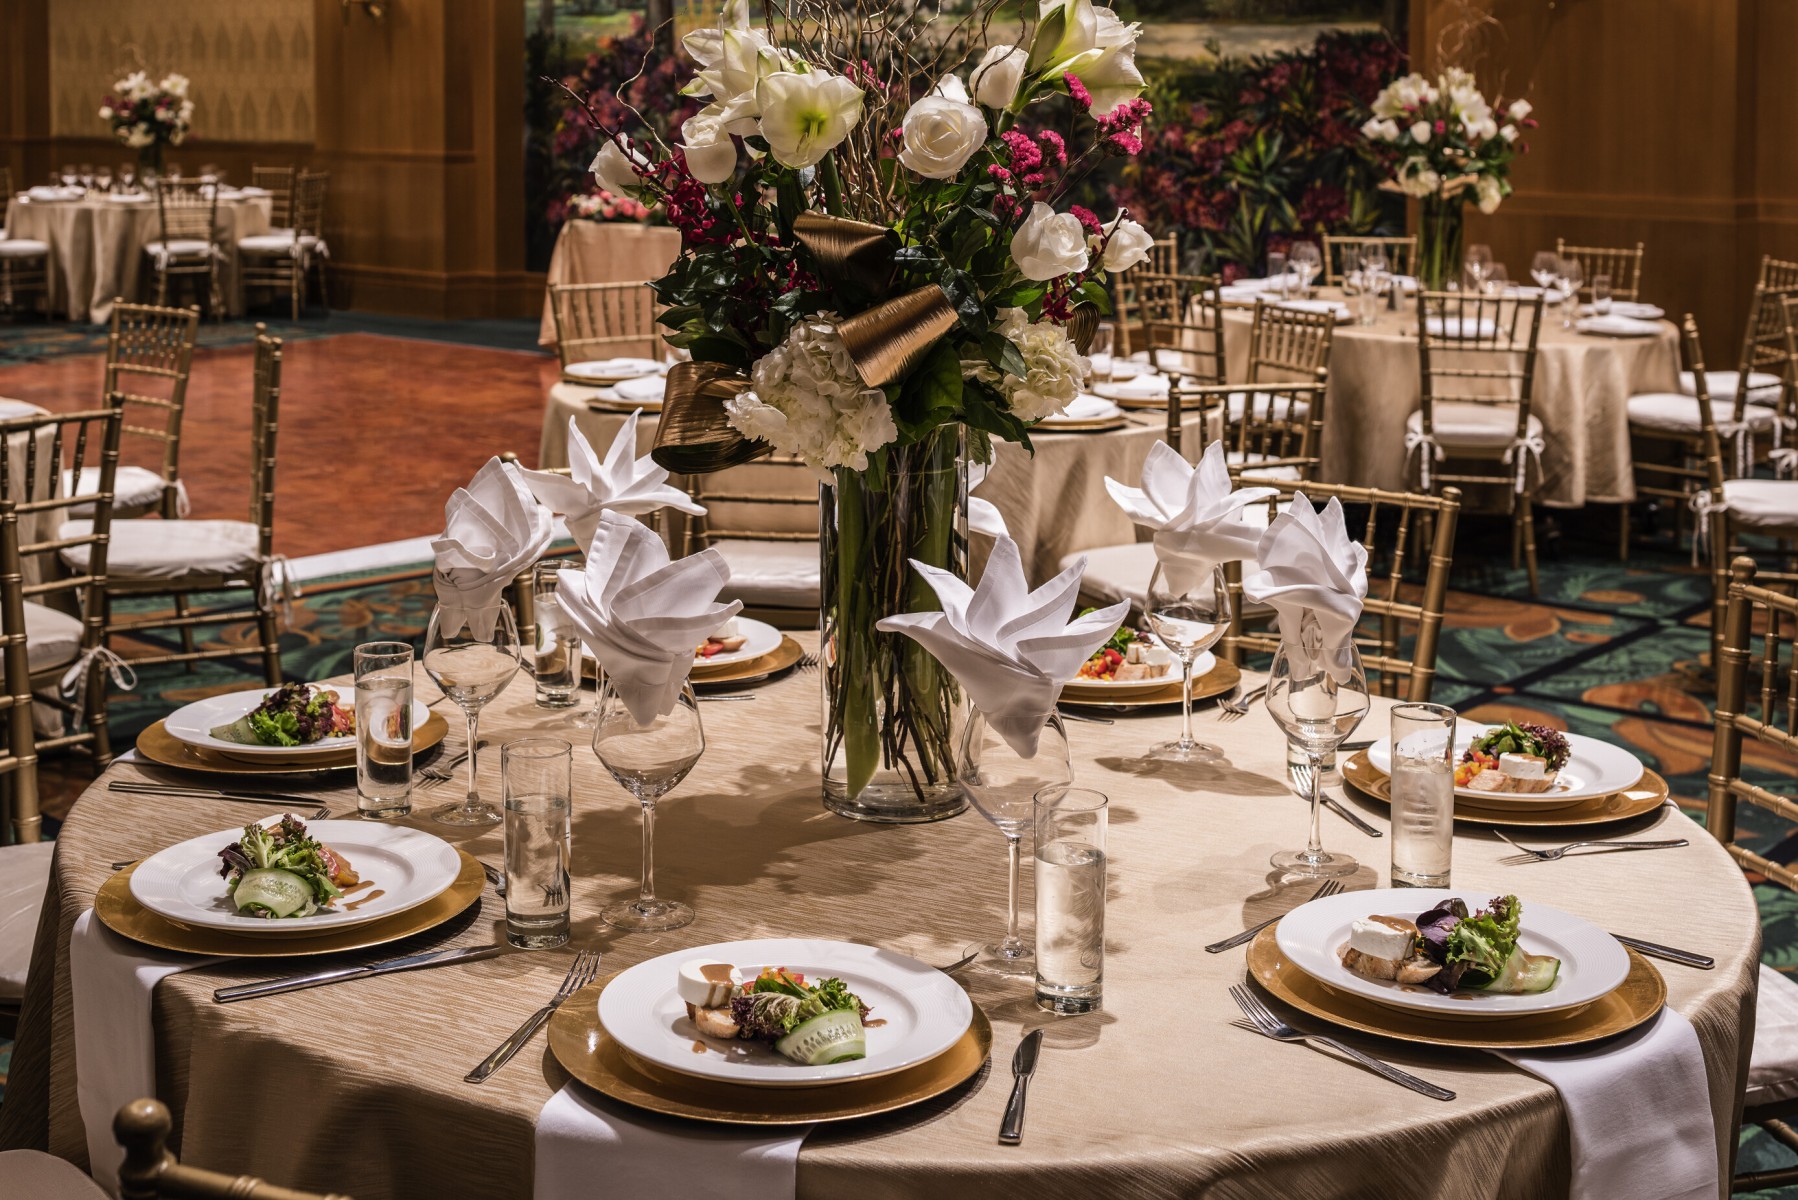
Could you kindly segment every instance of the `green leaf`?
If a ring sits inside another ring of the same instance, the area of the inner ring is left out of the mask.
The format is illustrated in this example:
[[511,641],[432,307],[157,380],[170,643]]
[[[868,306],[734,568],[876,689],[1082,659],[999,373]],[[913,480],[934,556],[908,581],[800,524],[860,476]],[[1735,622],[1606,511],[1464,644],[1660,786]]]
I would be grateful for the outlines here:
[[1000,398],[986,385],[971,381],[963,390],[962,401],[963,419],[968,428],[1021,444],[1027,451],[1031,449],[1028,426],[1001,406]]
[[727,330],[693,336],[686,344],[694,359],[737,366],[746,369],[751,365],[754,357],[747,342],[733,330]]
[[981,347],[988,362],[996,369],[1018,378],[1023,378],[1027,373],[1027,365],[1016,345],[997,331],[990,331],[981,337]]
[[894,405],[896,421],[907,435],[904,440],[915,441],[930,429],[951,418],[962,402],[964,390],[960,357],[952,343],[945,339],[939,341],[916,370],[902,382]]

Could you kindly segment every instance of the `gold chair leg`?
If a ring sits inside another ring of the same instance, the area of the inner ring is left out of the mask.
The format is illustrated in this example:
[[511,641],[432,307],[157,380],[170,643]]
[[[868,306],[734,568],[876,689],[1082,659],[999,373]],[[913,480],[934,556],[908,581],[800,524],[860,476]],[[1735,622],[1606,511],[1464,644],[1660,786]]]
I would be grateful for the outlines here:
[[[184,653],[191,655],[195,652],[195,640],[192,626],[184,625],[179,628]],[[173,598],[174,610],[177,618],[185,618],[188,614],[187,596],[177,593]],[[190,658],[184,665],[185,672],[192,674],[196,668],[195,662]]]
[[280,629],[275,611],[266,605],[259,595],[257,617],[266,682],[271,687],[279,687],[282,682],[282,670],[279,645]]
[[1524,557],[1528,576],[1528,594],[1534,599],[1539,593],[1539,577],[1533,513],[1533,502],[1527,494],[1520,498],[1518,509],[1518,532],[1522,540]]
[[1619,561],[1625,563],[1629,561],[1631,527],[1631,505],[1626,501],[1620,506]]

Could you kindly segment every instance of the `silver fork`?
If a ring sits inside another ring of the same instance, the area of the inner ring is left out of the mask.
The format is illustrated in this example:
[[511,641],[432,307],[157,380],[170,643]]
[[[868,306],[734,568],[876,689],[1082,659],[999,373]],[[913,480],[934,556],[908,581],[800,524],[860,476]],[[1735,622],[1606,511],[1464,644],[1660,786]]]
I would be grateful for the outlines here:
[[[1320,795],[1321,804],[1368,836],[1375,837],[1383,837],[1383,833],[1344,805],[1327,795]],[[1294,780],[1302,795],[1310,791],[1310,779],[1311,769],[1308,763],[1291,765],[1290,769]]]
[[805,673],[817,669],[820,665],[820,661],[817,655],[813,653],[805,653],[796,663],[793,669],[794,673]]
[[466,1081],[477,1084],[483,1082],[509,1061],[535,1034],[564,1001],[592,981],[600,965],[601,957],[597,950],[583,950],[577,954],[554,998],[534,1013],[484,1060],[465,1076]]
[[1563,846],[1540,850],[1533,850],[1522,846],[1497,828],[1493,830],[1503,840],[1518,850],[1520,854],[1501,857],[1498,861],[1506,865],[1517,865],[1537,861],[1556,861],[1565,856],[1569,850],[1587,847],[1605,848],[1612,851],[1644,850],[1682,847],[1690,844],[1685,838],[1648,841],[1613,841],[1597,840],[1577,841]]
[[[1262,930],[1277,922],[1282,917],[1276,916],[1254,925],[1230,937],[1204,947],[1208,953],[1218,953],[1246,943]],[[1335,878],[1323,883],[1305,903],[1337,894],[1343,890],[1343,883]]]
[[452,755],[420,770],[418,776],[423,782],[421,786],[426,789],[432,788],[450,780],[455,777],[456,769],[468,756],[468,751],[464,749]]
[[1331,1037],[1305,1034],[1281,1020],[1243,985],[1232,985],[1228,991],[1247,1019],[1234,1024],[1273,1039],[1288,1042],[1302,1042],[1313,1048],[1324,1047],[1335,1051],[1389,1080],[1434,1099],[1447,1102],[1456,1099],[1456,1093],[1415,1076],[1401,1069],[1365,1054]]
[[1251,690],[1240,698],[1224,698],[1219,701],[1219,721],[1227,723],[1239,719],[1247,714],[1251,705],[1267,691],[1266,685],[1262,685]]

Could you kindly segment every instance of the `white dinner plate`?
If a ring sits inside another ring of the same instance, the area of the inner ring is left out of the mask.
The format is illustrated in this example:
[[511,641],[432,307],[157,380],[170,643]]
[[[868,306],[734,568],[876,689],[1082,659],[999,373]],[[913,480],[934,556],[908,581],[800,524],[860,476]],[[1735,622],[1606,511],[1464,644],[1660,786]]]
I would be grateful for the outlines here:
[[[1624,748],[1587,736],[1567,733],[1570,755],[1568,763],[1558,772],[1555,784],[1544,793],[1490,793],[1466,787],[1456,787],[1455,795],[1478,800],[1499,800],[1521,804],[1536,800],[1552,806],[1581,799],[1607,796],[1634,786],[1641,780],[1644,767],[1634,754]],[[1498,727],[1457,722],[1453,757],[1457,766],[1473,740]],[[1374,742],[1367,750],[1369,764],[1382,773],[1391,776],[1392,743],[1388,737]]]
[[598,383],[613,383],[659,374],[663,365],[656,360],[644,358],[620,357],[571,363],[564,368],[565,375]]
[[708,669],[750,661],[778,649],[784,636],[779,629],[763,622],[738,616],[736,620],[739,635],[747,638],[744,646],[735,651],[720,653],[708,658],[694,655],[694,671],[703,672]]
[[632,403],[660,406],[665,397],[666,377],[659,374],[650,374],[630,379],[622,380],[613,385],[612,389],[621,400]]
[[1347,305],[1341,302],[1318,299],[1290,299],[1277,302],[1277,307],[1293,311],[1331,315],[1339,324],[1351,321],[1353,317]]
[[267,189],[254,186],[247,186],[239,189],[240,195],[245,198],[261,198],[270,196],[272,193]]
[[1082,392],[1059,414],[1045,418],[1039,423],[1038,428],[1053,429],[1059,425],[1080,424],[1113,419],[1124,415],[1124,410],[1115,403],[1097,395]]
[[151,197],[140,193],[116,193],[107,195],[107,200],[112,203],[129,204],[148,203]]
[[[331,737],[310,745],[289,747],[250,745],[212,737],[210,730],[233,721],[249,712],[276,689],[259,688],[215,696],[186,705],[165,719],[165,726],[170,735],[183,743],[240,758],[290,758],[323,756],[355,750],[355,736]],[[354,711],[356,699],[354,687],[333,685],[331,689],[337,692],[339,705]],[[412,727],[416,730],[430,718],[429,708],[415,698],[412,707]]]
[[[1658,320],[1665,317],[1665,310],[1652,304],[1628,301],[1613,301],[1610,315],[1648,321]],[[1585,304],[1580,307],[1580,315],[1585,316],[1598,316],[1592,304]]]
[[[1169,393],[1168,379],[1164,376],[1140,373],[1128,379],[1116,379],[1094,383],[1092,390],[1097,397],[1112,401],[1126,400],[1141,401],[1166,401]],[[1148,371],[1147,367],[1139,367],[1139,371]],[[1114,363],[1114,374],[1118,368],[1118,364]]]
[[[1168,675],[1148,680],[1131,680],[1125,681],[1076,678],[1064,682],[1064,692],[1072,690],[1089,694],[1103,694],[1110,695],[1122,692],[1149,690],[1158,690],[1182,679],[1177,659],[1171,666]],[[1192,676],[1197,681],[1216,666],[1217,660],[1212,652],[1204,651],[1193,661]]]
[[1581,334],[1623,338],[1652,337],[1659,333],[1660,325],[1654,321],[1642,320],[1613,313],[1608,315],[1583,317],[1575,322],[1575,330]]
[[1301,905],[1281,918],[1275,934],[1281,952],[1303,972],[1330,987],[1393,1008],[1454,1019],[1491,1019],[1561,1011],[1588,1005],[1618,987],[1629,973],[1629,955],[1611,935],[1579,917],[1534,903],[1522,895],[1520,946],[1528,953],[1552,955],[1562,960],[1555,984],[1545,992],[1524,995],[1492,994],[1470,991],[1443,995],[1423,987],[1369,979],[1345,968],[1340,957],[1354,920],[1372,915],[1390,915],[1413,919],[1452,895],[1460,898],[1472,914],[1489,904],[1497,890],[1392,888],[1345,892]]
[[[238,914],[220,871],[219,851],[241,837],[242,825],[175,844],[143,861],[130,876],[132,898],[149,910],[179,924],[260,937],[315,936],[390,917],[435,899],[454,883],[462,869],[456,848],[435,835],[403,825],[353,820],[309,821],[308,833],[342,855],[366,883],[332,905],[306,917],[271,919]],[[259,822],[271,826],[282,818],[277,814]]]
[[[972,1003],[956,981],[925,963],[896,952],[848,942],[805,939],[761,939],[715,944],[667,953],[623,971],[606,986],[598,1002],[598,1018],[606,1033],[631,1054],[677,1073],[751,1086],[772,1087],[820,1086],[889,1074],[943,1054],[964,1035],[972,1019]],[[766,966],[801,973],[808,982],[837,976],[870,1008],[866,1058],[811,1067],[786,1059],[765,1042],[744,1040],[723,1041],[700,1037],[677,993],[677,978],[680,965],[694,960],[732,965],[739,983],[756,976]]]

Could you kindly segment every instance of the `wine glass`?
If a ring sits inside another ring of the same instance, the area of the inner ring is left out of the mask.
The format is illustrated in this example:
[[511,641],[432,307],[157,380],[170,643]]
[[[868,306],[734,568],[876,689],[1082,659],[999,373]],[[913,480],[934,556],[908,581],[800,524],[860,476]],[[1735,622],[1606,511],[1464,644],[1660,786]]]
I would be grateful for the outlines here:
[[1179,739],[1157,745],[1151,750],[1152,757],[1180,762],[1203,762],[1222,757],[1221,749],[1194,740],[1192,728],[1192,669],[1199,655],[1219,640],[1229,625],[1230,613],[1227,581],[1221,564],[1201,566],[1195,570],[1178,570],[1171,576],[1163,564],[1158,563],[1149,585],[1145,606],[1149,625],[1157,640],[1180,662],[1182,673],[1182,733]]
[[1509,286],[1507,269],[1503,263],[1495,262],[1487,265],[1480,289],[1482,294],[1491,297],[1503,296]]
[[113,181],[113,172],[111,166],[102,164],[96,169],[94,182],[98,190],[102,193],[111,194]]
[[983,714],[975,710],[965,729],[958,765],[958,780],[975,808],[1001,832],[1008,842],[1008,913],[1006,933],[1002,941],[978,947],[976,965],[988,973],[1010,976],[1032,976],[1035,969],[1034,946],[1019,936],[1021,838],[1033,821],[1035,794],[1046,787],[1070,785],[1074,776],[1062,718],[1052,711],[1041,731],[1034,757],[1025,758],[991,727]]
[[1485,244],[1472,244],[1466,248],[1464,256],[1464,270],[1469,288],[1476,291],[1483,290],[1483,285],[1493,260],[1490,247]]
[[462,826],[494,824],[502,821],[501,811],[481,799],[477,789],[478,721],[481,710],[505,689],[521,665],[521,647],[517,626],[510,607],[503,603],[469,611],[452,626],[440,605],[433,611],[427,632],[421,664],[440,689],[462,709],[467,719],[468,785],[466,800],[437,808],[431,815],[439,823]]
[[1578,258],[1564,257],[1559,260],[1557,275],[1557,281],[1563,307],[1562,320],[1563,328],[1572,328],[1577,308],[1576,302],[1584,281],[1583,268]]
[[130,163],[123,163],[119,169],[119,178],[122,191],[128,194],[134,192],[136,183],[136,170],[134,165]]
[[1301,296],[1309,295],[1311,280],[1320,273],[1322,262],[1320,250],[1316,244],[1308,241],[1301,241],[1290,244],[1288,251],[1288,263],[1298,277],[1299,292]]
[[602,686],[592,746],[597,757],[618,784],[640,801],[642,817],[642,873],[638,899],[611,904],[601,912],[602,919],[615,927],[636,931],[664,931],[684,927],[694,920],[694,910],[682,902],[659,899],[654,895],[654,822],[656,801],[679,784],[698,761],[706,746],[697,700],[690,683],[685,683],[672,711],[639,723],[608,678]]
[[1283,640],[1272,664],[1266,701],[1269,712],[1292,744],[1305,755],[1309,768],[1305,780],[1311,812],[1308,842],[1304,851],[1282,851],[1271,856],[1270,863],[1288,876],[1323,877],[1353,874],[1359,864],[1351,857],[1321,849],[1321,781],[1324,761],[1359,725],[1370,707],[1368,686],[1358,650],[1352,644],[1326,649],[1315,617],[1307,612],[1297,647]]
[[1095,330],[1087,351],[1090,373],[1089,387],[1093,382],[1110,381],[1114,349],[1114,327],[1108,323],[1100,323]]
[[66,188],[73,188],[77,183],[79,178],[76,165],[72,164],[64,164],[59,175],[60,184]]
[[1538,286],[1543,289],[1546,301],[1552,302],[1558,298],[1554,286],[1558,273],[1559,257],[1553,251],[1538,251],[1531,260],[1530,275]]

